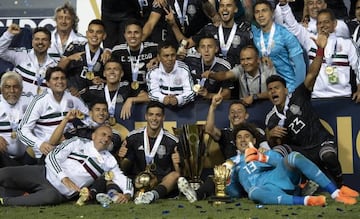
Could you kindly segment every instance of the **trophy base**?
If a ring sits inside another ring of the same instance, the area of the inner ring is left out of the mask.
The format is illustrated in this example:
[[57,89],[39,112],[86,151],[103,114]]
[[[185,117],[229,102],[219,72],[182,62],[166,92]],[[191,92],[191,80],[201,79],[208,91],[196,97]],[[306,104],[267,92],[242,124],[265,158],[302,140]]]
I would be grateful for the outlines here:
[[233,201],[233,199],[229,196],[222,196],[224,197],[218,196],[211,196],[208,202],[209,203],[215,206],[225,204],[234,202]]

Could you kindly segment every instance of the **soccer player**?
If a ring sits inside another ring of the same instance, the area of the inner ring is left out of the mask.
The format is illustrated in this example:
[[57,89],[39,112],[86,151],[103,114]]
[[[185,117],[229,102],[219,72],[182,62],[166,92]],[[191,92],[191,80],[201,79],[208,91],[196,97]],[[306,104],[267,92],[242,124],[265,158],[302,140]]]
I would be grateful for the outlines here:
[[340,189],[343,183],[343,177],[341,167],[337,157],[337,147],[334,141],[334,136],[329,133],[320,122],[320,119],[312,107],[311,102],[311,93],[317,77],[321,68],[322,63],[324,56],[324,49],[327,44],[327,38],[326,33],[319,33],[317,37],[316,42],[318,48],[316,55],[310,67],[304,82],[296,88],[294,92],[289,93],[284,79],[279,76],[271,76],[266,80],[271,102],[273,103],[274,107],[268,114],[265,122],[267,129],[269,144],[274,147],[284,155],[285,157],[288,151],[295,151],[299,152],[316,164],[322,169],[326,169],[330,173],[331,177]]
[[124,74],[121,81],[126,81],[130,83],[131,89],[135,90],[143,90],[147,92],[146,80],[146,76],[147,70],[146,66],[149,61],[157,57],[157,48],[158,44],[151,42],[141,42],[142,34],[142,28],[141,24],[138,20],[134,19],[129,19],[125,24],[125,31],[123,34],[127,43],[117,45],[113,48],[111,53],[111,57],[121,63],[123,68]]
[[273,21],[273,9],[270,3],[266,0],[259,0],[254,5],[254,17],[259,26],[259,28],[252,24],[252,31],[254,36],[253,40],[255,45],[260,52],[260,56],[263,62],[267,62],[267,60],[271,60],[276,70],[278,75],[282,76],[286,81],[289,91],[293,91],[296,87],[304,81],[305,77],[305,70],[306,68],[303,55],[303,51],[296,37],[292,34],[284,27],[278,24]]
[[178,143],[178,139],[162,127],[165,116],[164,106],[157,102],[152,101],[147,105],[145,119],[147,123],[146,127],[134,130],[130,132],[120,149],[118,155],[120,158],[120,167],[131,179],[149,167],[159,183],[150,191],[145,191],[145,193],[137,195],[135,199],[135,204],[149,204],[160,198],[164,198],[175,189],[177,180],[180,175],[180,157],[177,149]]
[[[121,81],[124,74],[122,66],[117,60],[111,59],[105,63],[104,71],[103,74],[106,79],[106,83],[91,86],[84,90],[83,94],[81,96],[84,101],[88,103],[93,101],[93,98],[104,99],[108,103],[109,121],[112,126],[116,122],[116,118],[120,118],[124,120],[130,118],[131,114],[131,109],[133,104],[137,103],[148,102],[149,98],[146,91],[141,89],[132,89],[128,81]],[[120,116],[115,115],[116,106],[121,106]]]
[[233,83],[229,80],[219,82],[212,79],[201,78],[202,72],[209,71],[215,73],[221,71],[228,71],[230,68],[230,63],[223,59],[215,56],[218,51],[218,47],[217,42],[212,35],[208,35],[203,37],[200,41],[197,47],[199,54],[189,54],[185,57],[184,62],[188,65],[195,84],[193,88],[197,95],[203,99],[211,99],[221,88],[221,94],[225,100],[231,98],[231,91],[233,88]]
[[[234,197],[241,197],[242,191],[241,184],[248,194],[249,199],[261,204],[295,205],[318,206],[324,206],[326,203],[326,197],[322,195],[318,196],[298,196],[294,195],[294,191],[301,179],[301,174],[316,182],[338,202],[350,205],[355,204],[358,193],[345,186],[341,189],[337,189],[335,184],[328,179],[325,174],[321,172],[317,166],[298,152],[293,152],[285,157],[274,151],[269,150],[262,153],[253,145],[257,145],[257,129],[249,123],[242,123],[234,129],[234,136],[239,154],[231,158],[233,164],[231,171],[230,179],[226,186],[226,191],[229,196]],[[184,193],[189,201],[193,202],[197,200],[198,194],[193,191],[184,178],[180,178],[178,183],[180,191]]]
[[122,191],[124,197],[130,200],[133,194],[133,188],[131,182],[122,172],[119,168],[116,160],[107,150],[111,140],[112,132],[110,126],[99,126],[92,135],[92,140],[76,137],[66,141],[61,144],[45,158],[46,166],[40,165],[0,168],[0,186],[6,190],[20,190],[28,192],[30,195],[13,197],[0,197],[0,204],[6,206],[34,206],[59,204],[70,199],[80,192],[80,188],[91,185],[96,179],[106,172],[112,172],[113,176],[113,181]]
[[105,27],[103,22],[99,19],[95,19],[90,21],[86,33],[87,42],[72,42],[66,49],[58,64],[58,66],[66,70],[67,74],[68,82],[68,87],[76,92],[94,84],[100,84],[102,81],[103,61],[102,57],[103,51],[101,44],[106,37]]

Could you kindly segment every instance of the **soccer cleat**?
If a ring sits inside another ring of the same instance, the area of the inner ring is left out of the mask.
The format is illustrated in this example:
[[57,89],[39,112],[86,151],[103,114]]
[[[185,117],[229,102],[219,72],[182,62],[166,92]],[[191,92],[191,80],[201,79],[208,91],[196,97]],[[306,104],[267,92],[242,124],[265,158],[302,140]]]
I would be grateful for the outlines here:
[[136,205],[143,204],[149,204],[154,200],[155,196],[151,191],[147,191],[149,192],[146,192],[140,195],[134,199],[134,201]]
[[300,185],[301,189],[301,196],[310,196],[314,194],[317,190],[319,186],[318,184],[311,180],[307,180],[309,181],[306,181],[306,183]]
[[353,205],[357,203],[356,199],[353,197],[346,196],[344,195],[339,191],[337,197],[336,196],[335,201],[348,205]]
[[181,193],[183,193],[189,202],[192,203],[196,201],[197,201],[197,196],[195,191],[189,184],[187,180],[183,177],[179,177],[178,182],[177,180],[178,187]]
[[356,191],[344,185],[340,188],[340,190],[339,194],[340,192],[342,196],[346,196],[355,198],[358,197],[359,197],[359,193]]
[[83,187],[80,191],[79,195],[79,199],[77,200],[76,205],[81,206],[82,206],[86,203],[85,202],[89,200],[90,196],[90,192],[88,188],[87,187]]
[[309,206],[325,206],[326,204],[326,197],[321,195],[319,196],[310,196],[308,197],[306,205]]
[[113,204],[113,201],[111,197],[107,194],[103,193],[98,193],[96,196],[96,200],[104,207],[108,207],[112,202]]

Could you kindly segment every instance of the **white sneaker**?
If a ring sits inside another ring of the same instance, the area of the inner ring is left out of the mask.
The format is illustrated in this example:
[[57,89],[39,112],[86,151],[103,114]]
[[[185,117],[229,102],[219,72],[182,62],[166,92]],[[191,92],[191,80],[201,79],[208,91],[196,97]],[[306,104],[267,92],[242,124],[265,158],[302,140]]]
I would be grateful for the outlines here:
[[98,193],[96,196],[96,200],[104,207],[108,207],[112,202],[113,204],[113,200],[112,199],[108,194],[104,193]]
[[177,180],[178,187],[181,193],[183,193],[189,202],[192,203],[196,201],[197,201],[197,196],[195,191],[189,184],[187,180],[183,177],[179,177],[178,182]]
[[149,192],[146,192],[141,195],[140,195],[134,199],[135,204],[149,204],[154,200],[155,196],[151,191],[147,191]]

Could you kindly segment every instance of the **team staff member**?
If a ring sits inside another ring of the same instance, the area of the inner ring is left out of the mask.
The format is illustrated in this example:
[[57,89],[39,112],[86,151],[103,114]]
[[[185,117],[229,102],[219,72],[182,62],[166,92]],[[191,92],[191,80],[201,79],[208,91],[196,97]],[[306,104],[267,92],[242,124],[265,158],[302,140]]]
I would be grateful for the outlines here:
[[32,44],[33,49],[28,51],[23,49],[19,50],[9,50],[9,47],[13,38],[21,32],[20,27],[16,24],[11,24],[8,28],[6,32],[4,32],[0,39],[0,58],[10,62],[15,66],[15,71],[19,73],[23,78],[23,92],[28,96],[34,96],[43,92],[46,88],[45,73],[47,68],[55,66],[56,62],[48,54],[48,49],[51,43],[51,34],[49,30],[43,27],[39,27],[34,29],[33,33]]
[[21,75],[15,72],[7,72],[2,75],[1,80],[0,110],[0,167],[20,165],[26,164],[27,157],[25,154],[26,145],[21,142],[16,134],[17,127],[19,124],[24,114],[27,107],[32,99],[32,97],[28,97],[22,94],[23,85]]
[[119,168],[116,160],[107,149],[111,141],[112,132],[110,126],[99,126],[92,135],[92,140],[76,137],[66,141],[61,144],[45,158],[46,165],[25,166],[2,168],[0,170],[0,185],[5,189],[10,189],[23,190],[30,193],[30,195],[14,197],[0,197],[0,204],[7,206],[32,206],[58,204],[68,200],[78,194],[80,188],[91,185],[97,178],[106,172],[112,172],[114,176],[112,180],[121,190],[127,200],[130,200],[133,194],[133,188],[131,182],[122,172]]
[[52,31],[51,36],[52,40],[50,48],[48,49],[48,53],[55,61],[59,62],[67,46],[72,42],[86,42],[86,38],[77,32],[77,27],[79,20],[74,9],[68,1],[65,4],[55,9],[55,14],[54,19],[56,23],[56,28]]
[[276,70],[278,75],[282,76],[286,81],[289,91],[293,91],[296,87],[304,81],[305,77],[305,70],[306,68],[303,55],[303,51],[300,44],[294,35],[291,33],[284,27],[278,24],[273,21],[273,9],[270,3],[266,0],[258,0],[254,6],[254,17],[259,26],[259,28],[252,24],[252,30],[254,37],[254,44],[260,52],[260,56],[265,63],[270,59],[272,62]]
[[235,66],[231,70],[224,72],[219,72],[215,73],[208,71],[204,72],[202,76],[204,77],[222,81],[232,79],[238,79],[240,87],[239,97],[243,100],[244,104],[249,105],[253,104],[256,100],[261,99],[268,99],[268,95],[266,85],[266,79],[270,76],[276,74],[275,68],[267,65],[260,60],[257,48],[252,45],[248,45],[243,48],[240,53],[240,65]]
[[77,109],[83,113],[88,115],[88,109],[80,99],[71,95],[66,89],[67,85],[66,80],[66,75],[63,69],[57,67],[53,67],[47,69],[46,76],[47,85],[49,88],[44,93],[35,97],[27,108],[18,128],[17,133],[21,142],[30,147],[31,151],[27,151],[35,158],[39,158],[43,155],[46,155],[54,149],[54,145],[48,143],[50,137],[57,126],[63,119],[66,114],[72,109]]
[[151,102],[147,105],[145,119],[147,123],[146,127],[135,130],[129,133],[126,139],[122,145],[118,154],[121,160],[120,167],[124,172],[133,177],[146,169],[150,165],[156,169],[152,171],[159,183],[153,190],[144,193],[135,198],[135,204],[148,204],[160,198],[165,198],[169,193],[175,189],[177,180],[180,175],[180,158],[177,149],[178,143],[178,139],[162,127],[165,116],[164,106],[157,102]]
[[149,96],[151,100],[160,102],[167,106],[182,106],[189,103],[193,101],[195,94],[192,89],[193,83],[188,66],[184,63],[180,61],[176,60],[176,49],[174,45],[169,42],[164,42],[159,45],[158,54],[158,58],[160,61],[160,65],[156,68],[151,71],[147,74],[147,81]]

